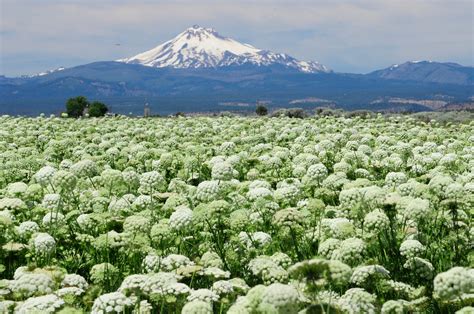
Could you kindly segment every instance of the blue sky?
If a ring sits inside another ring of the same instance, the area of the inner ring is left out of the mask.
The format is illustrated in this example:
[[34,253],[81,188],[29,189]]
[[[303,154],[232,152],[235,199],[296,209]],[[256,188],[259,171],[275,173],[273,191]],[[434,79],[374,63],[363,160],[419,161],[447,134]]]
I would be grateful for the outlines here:
[[222,35],[251,44],[259,48],[286,53],[303,60],[316,60],[338,72],[365,73],[397,63],[412,60],[450,61],[472,66],[474,62],[474,1],[468,0],[300,0],[263,0],[255,1],[233,0],[178,0],[172,1],[126,0],[0,0],[0,74],[11,76],[36,73],[61,66],[67,67],[102,60],[112,60],[137,54],[170,39],[185,29],[195,24],[214,28]]

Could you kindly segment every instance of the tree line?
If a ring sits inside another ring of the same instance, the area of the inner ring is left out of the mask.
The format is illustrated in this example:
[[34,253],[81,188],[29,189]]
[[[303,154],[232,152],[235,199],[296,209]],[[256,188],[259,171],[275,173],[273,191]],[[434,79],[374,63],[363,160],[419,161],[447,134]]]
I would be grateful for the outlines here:
[[72,117],[76,118],[81,117],[86,115],[90,117],[100,117],[105,115],[109,111],[108,107],[104,103],[97,101],[89,102],[86,97],[82,96],[76,96],[78,97],[69,98],[66,103],[66,112],[68,117]]

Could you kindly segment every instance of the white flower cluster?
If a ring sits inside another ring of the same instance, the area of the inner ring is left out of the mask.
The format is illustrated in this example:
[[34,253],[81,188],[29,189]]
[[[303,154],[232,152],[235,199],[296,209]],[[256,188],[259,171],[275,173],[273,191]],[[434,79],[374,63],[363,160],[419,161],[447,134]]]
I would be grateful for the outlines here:
[[371,265],[367,266],[360,266],[354,269],[350,281],[354,284],[359,286],[363,286],[368,283],[369,280],[375,280],[389,278],[390,273],[383,266],[377,265]]
[[248,265],[248,267],[254,275],[261,278],[265,284],[269,284],[279,282],[287,282],[288,278],[288,272],[281,266],[276,262],[274,258],[267,256],[261,256],[251,260]]
[[375,233],[388,229],[390,224],[390,221],[386,214],[382,211],[378,209],[375,209],[367,214],[364,219],[364,227],[369,231]]
[[86,291],[89,285],[84,277],[81,276],[77,274],[66,274],[63,279],[61,283],[62,288],[63,287],[75,287],[79,288]]
[[474,293],[474,269],[470,268],[454,267],[447,271],[436,275],[433,282],[434,286],[433,293],[435,298],[443,302],[458,302],[472,297]]
[[340,297],[338,301],[338,305],[342,311],[349,313],[365,313],[374,314],[376,313],[376,309],[374,305],[376,299],[375,296],[369,293],[361,288],[353,288],[348,290]]
[[18,278],[10,282],[9,288],[14,292],[19,293],[26,296],[41,295],[52,293],[54,287],[54,283],[50,276],[40,273],[25,273]]
[[224,180],[224,181],[233,179],[232,178],[234,173],[234,170],[231,164],[227,162],[218,162],[212,167],[212,171],[211,176],[213,180]]
[[140,178],[140,191],[144,193],[145,194],[149,194],[154,192],[155,191],[160,191],[165,186],[166,182],[164,178],[159,172],[155,171],[150,171],[152,172],[147,172],[142,174]]
[[199,300],[195,300],[185,304],[182,309],[182,313],[197,314],[211,314],[213,313],[212,306],[209,302],[207,302]]
[[121,313],[125,311],[129,307],[133,306],[133,301],[120,292],[113,292],[111,293],[104,294],[95,299],[93,304],[91,313],[94,314],[117,313]]
[[72,173],[68,171],[64,170],[58,170],[58,171],[54,173],[52,180],[52,184],[62,190],[66,190],[67,191],[72,190],[75,186],[77,182],[77,180],[76,176]]
[[331,259],[339,260],[350,265],[354,265],[360,262],[363,258],[366,249],[366,245],[364,241],[360,239],[356,238],[348,238],[340,243],[340,247],[333,251]]
[[133,215],[127,217],[124,222],[123,225],[124,232],[129,232],[133,234],[141,233],[146,234],[150,231],[151,227],[151,222],[149,218],[144,216],[138,215]]
[[230,294],[234,291],[234,287],[232,283],[230,281],[224,280],[221,280],[214,282],[211,289],[213,291],[218,295],[220,296]]
[[65,218],[64,215],[59,212],[53,211],[55,212],[49,212],[43,217],[42,222],[44,226],[54,225],[61,224]]
[[400,244],[400,254],[405,257],[408,258],[419,257],[425,250],[425,246],[418,241],[419,240],[409,239],[411,240],[406,240]]
[[0,199],[0,211],[9,210],[16,212],[18,212],[27,207],[24,201],[18,198],[9,198],[8,197]]
[[49,294],[42,296],[29,298],[24,302],[19,304],[15,309],[15,313],[21,314],[38,313],[54,313],[60,309],[65,303],[63,299],[53,294]]
[[188,301],[203,301],[208,303],[217,302],[219,299],[219,295],[215,292],[211,290],[202,288],[203,289],[192,290],[187,298]]
[[239,235],[238,234],[240,242],[248,248],[253,247],[262,247],[270,243],[272,239],[270,235],[264,232],[258,231],[250,235],[245,232],[240,232]]
[[196,194],[196,198],[201,201],[206,202],[210,201],[215,199],[219,193],[220,189],[219,182],[214,180],[215,181],[204,181],[200,183],[197,187]]
[[38,224],[36,222],[32,221],[25,221],[21,223],[20,224],[17,229],[20,236],[27,239],[32,235],[40,230],[40,228]]
[[61,196],[58,194],[48,194],[44,195],[41,206],[45,208],[45,209],[54,210],[59,206],[61,200]]
[[141,286],[144,293],[151,295],[164,295],[168,286],[173,285],[171,284],[176,284],[179,277],[176,274],[167,272],[158,272],[148,276]]
[[146,273],[154,273],[159,271],[161,263],[162,258],[161,257],[157,255],[152,253],[145,256],[143,260],[142,265]]
[[[0,272],[6,279],[0,280],[0,312],[45,312],[76,313],[91,309],[95,313],[154,313],[159,312],[212,313],[220,310],[232,313],[308,313],[320,310],[345,313],[410,313],[470,311],[474,296],[471,251],[474,238],[471,215],[474,204],[474,123],[420,122],[419,116],[346,113],[322,110],[321,114],[301,120],[287,117],[252,118],[235,116],[138,119],[123,116],[85,119],[67,119],[56,117],[0,117]],[[17,267],[11,279],[12,266],[23,260],[29,265]]]
[[34,176],[37,182],[44,186],[46,186],[52,183],[52,179],[56,171],[56,169],[50,166],[46,166],[38,170]]
[[143,289],[144,285],[147,280],[149,276],[148,275],[138,274],[134,274],[126,277],[125,277],[117,291],[125,294],[132,293],[136,291],[140,291]]
[[46,233],[37,233],[32,236],[31,241],[31,245],[34,252],[38,254],[43,255],[52,254],[54,251],[56,246],[56,242],[54,238],[50,235]]
[[176,208],[176,209],[171,215],[169,219],[169,224],[171,228],[171,229],[179,231],[185,230],[191,226],[192,224],[193,215],[193,211],[187,207],[182,205]]
[[168,271],[176,270],[178,268],[184,266],[191,266],[195,264],[187,257],[183,255],[175,254],[170,254],[162,259],[161,262],[161,266],[163,270]]

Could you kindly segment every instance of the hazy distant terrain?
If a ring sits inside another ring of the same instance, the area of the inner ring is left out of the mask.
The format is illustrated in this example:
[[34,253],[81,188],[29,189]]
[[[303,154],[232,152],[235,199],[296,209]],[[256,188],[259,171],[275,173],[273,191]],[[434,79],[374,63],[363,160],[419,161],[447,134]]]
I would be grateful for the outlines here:
[[97,62],[69,68],[62,68],[26,77],[14,78],[0,77],[0,111],[4,113],[33,115],[41,113],[57,113],[61,111],[67,98],[81,95],[106,102],[118,113],[141,113],[145,102],[149,103],[154,113],[166,114],[182,111],[220,111],[225,103],[225,110],[253,110],[256,102],[264,102],[271,107],[285,107],[294,106],[309,108],[330,104],[345,109],[363,109],[406,111],[439,110],[454,104],[463,108],[472,107],[474,68],[451,63],[443,63],[428,61],[411,61],[367,74],[335,73],[325,66],[316,62],[298,60],[290,56],[259,49],[222,36],[213,30],[195,26],[186,30],[175,38],[150,50],[129,58],[113,61]]

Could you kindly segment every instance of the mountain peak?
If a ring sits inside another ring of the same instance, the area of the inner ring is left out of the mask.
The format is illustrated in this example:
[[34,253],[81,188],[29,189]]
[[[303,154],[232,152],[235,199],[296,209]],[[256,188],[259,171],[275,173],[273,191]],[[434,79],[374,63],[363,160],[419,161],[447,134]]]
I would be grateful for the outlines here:
[[315,73],[316,72],[331,72],[328,68],[316,62],[310,62],[300,61],[285,54],[277,53],[259,49],[248,44],[244,44],[232,39],[220,35],[217,31],[212,28],[205,28],[198,25],[193,25],[172,39],[152,49],[132,57],[118,60],[120,62],[139,64],[152,67],[195,68],[212,68],[250,64],[258,66],[268,66],[277,65],[303,72]]
[[210,28],[202,27],[196,24],[186,29],[186,32],[191,33],[201,33],[205,32],[210,33],[217,33],[215,29],[214,28]]

